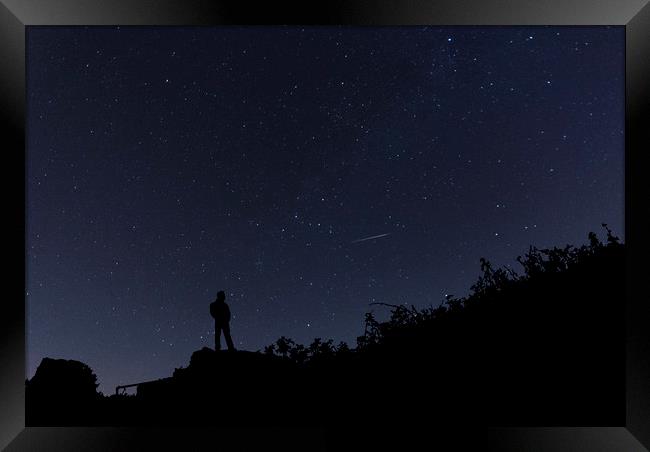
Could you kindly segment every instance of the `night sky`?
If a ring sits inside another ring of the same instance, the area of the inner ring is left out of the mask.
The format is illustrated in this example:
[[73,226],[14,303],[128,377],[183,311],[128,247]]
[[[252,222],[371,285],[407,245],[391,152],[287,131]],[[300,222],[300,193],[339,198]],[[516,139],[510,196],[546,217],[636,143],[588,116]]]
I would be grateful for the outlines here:
[[382,319],[388,311],[372,302],[437,307],[447,294],[466,295],[479,274],[479,257],[520,270],[515,258],[533,245],[546,246],[586,243],[588,231],[601,232],[604,221],[623,239],[624,79],[624,29],[620,27],[408,27],[46,28],[28,28],[27,225],[27,377],[31,377],[43,356],[87,362],[97,374],[104,394],[114,393],[114,386],[170,376],[175,367],[186,366],[193,351],[214,344],[213,322],[208,309],[218,290],[224,290],[233,315],[231,329],[237,348],[259,350],[283,335],[308,344],[315,336],[353,345],[363,330],[364,313],[372,309]]

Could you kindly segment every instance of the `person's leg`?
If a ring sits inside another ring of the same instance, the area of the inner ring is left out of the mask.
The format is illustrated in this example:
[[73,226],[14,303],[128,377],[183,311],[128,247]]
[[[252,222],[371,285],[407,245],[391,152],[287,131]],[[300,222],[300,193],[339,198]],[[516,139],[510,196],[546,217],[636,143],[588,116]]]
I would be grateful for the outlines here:
[[218,351],[221,349],[220,341],[221,331],[221,327],[215,325],[215,350]]
[[223,328],[224,335],[228,349],[228,350],[232,351],[236,350],[233,344],[232,337],[231,339],[229,324],[226,324]]

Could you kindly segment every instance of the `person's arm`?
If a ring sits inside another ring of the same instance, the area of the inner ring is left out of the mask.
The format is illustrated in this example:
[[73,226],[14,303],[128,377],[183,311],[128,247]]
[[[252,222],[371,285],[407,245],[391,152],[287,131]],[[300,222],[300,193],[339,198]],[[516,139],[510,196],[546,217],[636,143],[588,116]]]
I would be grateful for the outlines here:
[[230,322],[231,318],[231,315],[230,310],[228,305],[226,303],[226,310],[225,308],[226,313],[226,317],[228,322]]

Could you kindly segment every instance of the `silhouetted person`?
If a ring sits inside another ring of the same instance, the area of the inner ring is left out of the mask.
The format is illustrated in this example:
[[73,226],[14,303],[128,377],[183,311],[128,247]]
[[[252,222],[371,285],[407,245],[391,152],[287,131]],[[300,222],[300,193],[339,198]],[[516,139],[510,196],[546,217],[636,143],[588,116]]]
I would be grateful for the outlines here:
[[216,300],[210,304],[210,314],[215,320],[215,350],[220,350],[221,346],[220,339],[222,330],[223,332],[229,352],[235,350],[230,333],[229,323],[231,316],[229,308],[225,301],[225,293],[219,290]]

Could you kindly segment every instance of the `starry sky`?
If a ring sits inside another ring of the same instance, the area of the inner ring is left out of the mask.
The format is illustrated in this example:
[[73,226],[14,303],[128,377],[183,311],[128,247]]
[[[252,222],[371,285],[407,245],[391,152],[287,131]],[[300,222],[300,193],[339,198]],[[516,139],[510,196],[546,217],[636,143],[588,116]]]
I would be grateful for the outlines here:
[[31,377],[43,357],[78,359],[94,368],[104,394],[114,393],[114,386],[169,376],[175,367],[186,366],[193,351],[214,344],[213,323],[208,308],[218,290],[224,290],[233,315],[231,329],[237,348],[258,351],[283,335],[308,344],[315,336],[354,344],[369,309],[384,318],[387,310],[371,302],[437,307],[447,294],[466,295],[479,274],[479,257],[519,270],[515,258],[532,246],[583,244],[589,231],[601,232],[603,221],[624,239],[624,29],[620,27],[421,27],[29,27],[27,37],[27,171],[26,240],[27,378]]

